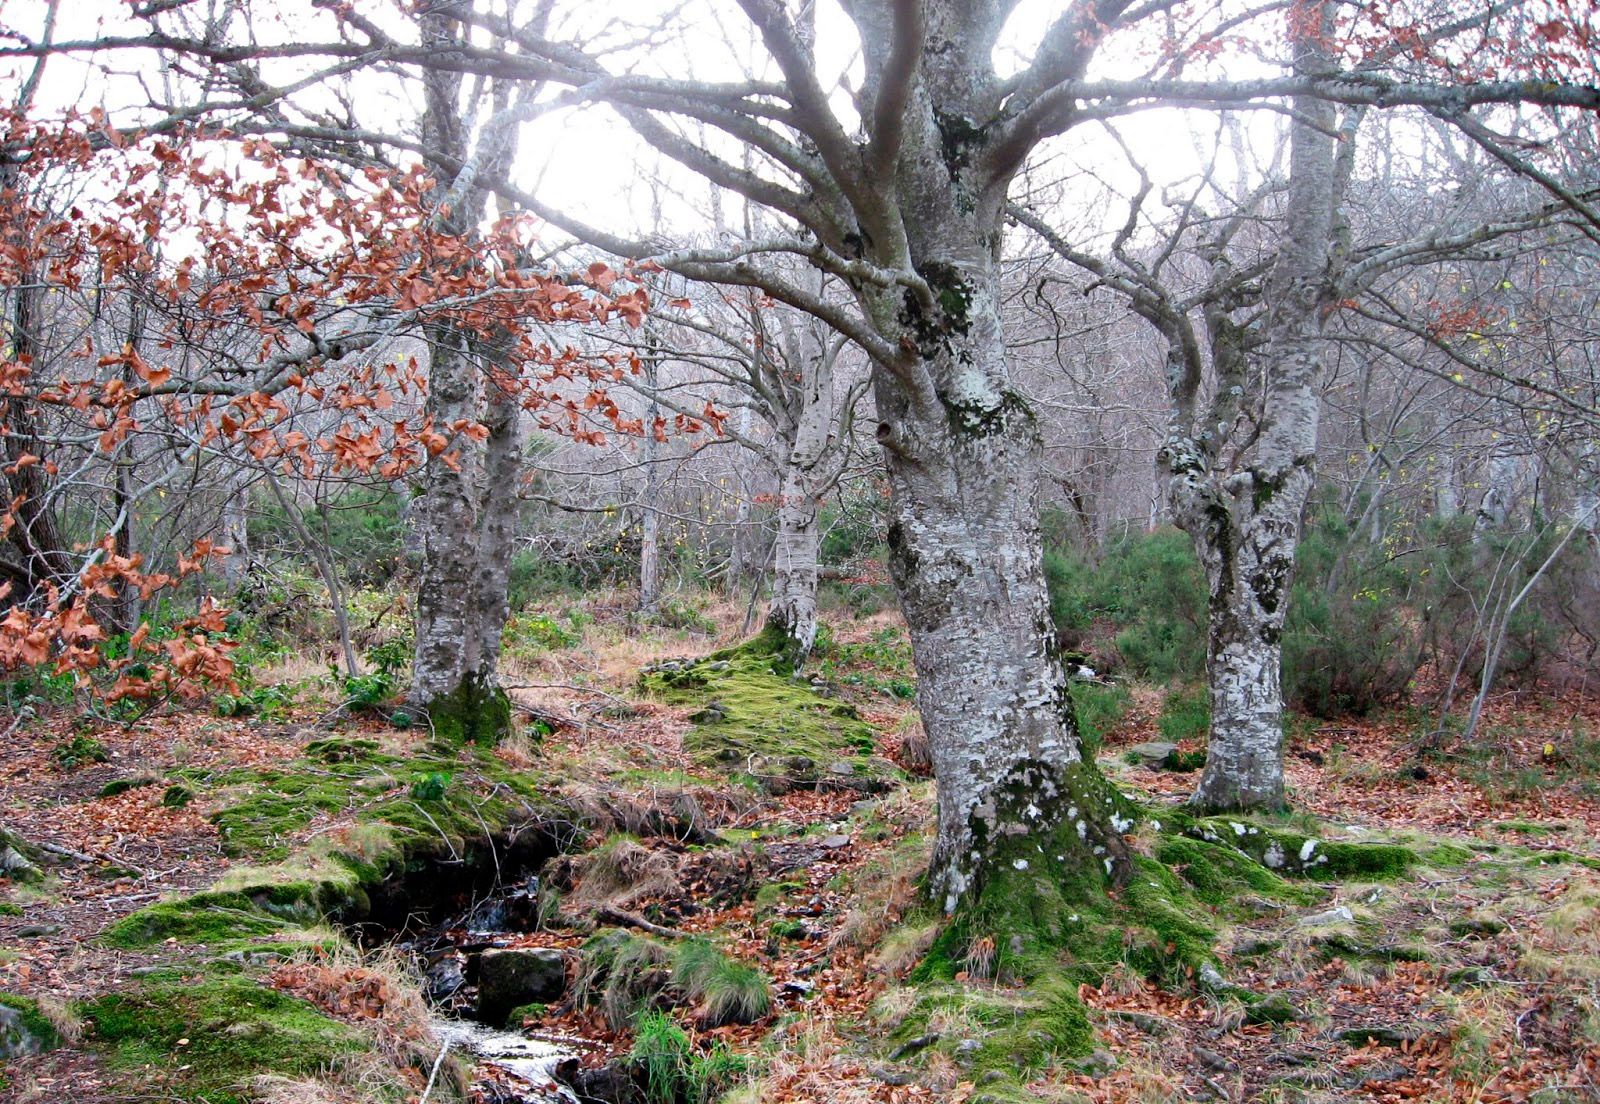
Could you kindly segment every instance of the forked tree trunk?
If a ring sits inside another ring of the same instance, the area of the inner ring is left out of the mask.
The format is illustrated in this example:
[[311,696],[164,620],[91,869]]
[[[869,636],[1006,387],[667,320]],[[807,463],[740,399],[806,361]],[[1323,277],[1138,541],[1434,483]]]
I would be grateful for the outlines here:
[[1210,595],[1207,667],[1211,721],[1206,768],[1191,802],[1208,810],[1275,810],[1285,806],[1281,676],[1281,635],[1290,595],[1301,514],[1313,483],[1309,464],[1291,459],[1280,480],[1259,471],[1236,477],[1221,494],[1207,497],[1204,509],[1195,511],[1196,498],[1188,498],[1175,512],[1194,539],[1207,578]]
[[[985,915],[1000,910],[1016,916],[1124,876],[1128,867],[1115,796],[1084,757],[1048,610],[1038,515],[1042,438],[1027,403],[1010,388],[999,315],[998,266],[980,244],[978,265],[924,265],[950,309],[919,342],[934,388],[919,394],[882,366],[874,370],[874,389],[890,487],[889,566],[909,626],[918,680],[918,703],[937,779],[939,825],[929,878],[934,899],[949,913],[974,898]],[[1013,925],[1001,920],[996,935]]]

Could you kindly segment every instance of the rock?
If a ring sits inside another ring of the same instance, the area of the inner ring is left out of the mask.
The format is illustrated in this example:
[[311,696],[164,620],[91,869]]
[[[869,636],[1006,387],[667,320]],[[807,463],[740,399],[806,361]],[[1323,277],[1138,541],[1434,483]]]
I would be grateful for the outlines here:
[[1249,1007],[1246,1013],[1246,1022],[1253,1024],[1281,1024],[1305,1019],[1305,1012],[1293,1003],[1286,994],[1276,991]]
[[915,1054],[937,1042],[941,1036],[937,1033],[928,1033],[911,1039],[894,1050],[890,1056],[890,1061],[898,1061]]
[[1156,765],[1161,764],[1178,749],[1176,744],[1162,741],[1150,741],[1135,745],[1127,749],[1126,755],[1130,760]]
[[969,1067],[976,1059],[984,1045],[977,1039],[966,1039],[958,1043],[954,1050],[954,1058],[958,1065]]
[[1238,987],[1227,981],[1211,962],[1203,962],[1199,968],[1198,975],[1198,981],[1200,988],[1216,995],[1221,995],[1236,991]]
[[1120,1067],[1120,1062],[1114,1055],[1104,1049],[1097,1048],[1088,1056],[1076,1062],[1075,1066],[1078,1071],[1089,1077],[1098,1079],[1108,1076]]
[[868,1066],[868,1072],[874,1079],[891,1086],[902,1086],[910,1084],[913,1079],[912,1075],[907,1071],[880,1064]]
[[429,1000],[436,1003],[441,1002],[452,996],[466,985],[466,981],[461,963],[455,956],[451,955],[436,962],[427,969],[424,976],[426,992]]
[[15,933],[18,938],[38,938],[51,936],[60,933],[63,929],[63,925],[56,923],[37,923],[19,927]]
[[1280,940],[1263,937],[1247,937],[1232,947],[1231,952],[1235,957],[1254,957],[1274,952],[1280,949],[1282,945]]
[[561,951],[549,948],[498,948],[486,950],[481,956],[479,970],[478,1019],[499,1025],[514,1008],[531,1003],[556,1003],[565,994],[567,981],[565,956]]
[[846,760],[838,760],[829,764],[827,770],[829,774],[836,776],[845,777],[854,775],[856,771],[854,764]]
[[1423,1032],[1412,1025],[1364,1025],[1341,1030],[1336,1037],[1351,1046],[1359,1047],[1371,1044],[1382,1046],[1398,1047],[1403,1043],[1413,1042],[1422,1037]]
[[783,982],[779,989],[785,993],[801,996],[808,996],[814,992],[816,986],[812,982],[801,980],[790,980]]
[[1485,917],[1468,917],[1451,922],[1448,929],[1453,936],[1483,938],[1504,933],[1507,929],[1507,924],[1497,919]]
[[851,803],[851,815],[864,815],[873,812],[880,806],[881,802],[876,799],[865,799]]
[[1321,927],[1353,922],[1355,918],[1353,913],[1347,906],[1337,906],[1331,909],[1303,917],[1297,922],[1301,927]]
[[1131,1024],[1146,1035],[1162,1037],[1172,1034],[1176,1027],[1175,1023],[1166,1017],[1159,1015],[1129,1010],[1110,1009],[1107,1013]]
[[986,1071],[977,1078],[976,1085],[981,1086],[992,1084],[1005,1079],[1006,1075],[1003,1071],[996,1069],[991,1069]]
[[1209,1068],[1222,1072],[1232,1072],[1237,1069],[1237,1064],[1224,1056],[1200,1046],[1194,1046],[1191,1051],[1201,1063]]
[[558,1078],[570,1088],[579,1100],[601,1102],[608,1104],[637,1104],[645,1099],[636,1080],[628,1070],[615,1064],[593,1069],[579,1067],[569,1068],[565,1064],[557,1070]]
[[19,1010],[0,1004],[0,1062],[26,1055],[39,1054],[44,1047],[44,1041],[29,1031]]
[[1458,989],[1482,986],[1491,984],[1496,980],[1493,970],[1487,967],[1479,966],[1470,966],[1450,971],[1446,978],[1447,983],[1454,989]]
[[835,850],[850,846],[851,840],[848,835],[832,835],[825,838],[821,841],[821,846],[827,849]]

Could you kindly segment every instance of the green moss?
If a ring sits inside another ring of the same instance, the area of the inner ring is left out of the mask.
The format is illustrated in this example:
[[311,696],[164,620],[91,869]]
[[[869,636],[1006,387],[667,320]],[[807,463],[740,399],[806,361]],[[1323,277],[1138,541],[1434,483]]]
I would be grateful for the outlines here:
[[254,892],[228,891],[205,892],[173,901],[161,902],[136,911],[113,924],[99,937],[107,946],[128,949],[142,947],[171,940],[186,944],[227,944],[307,926],[323,918],[317,902],[318,888],[304,884],[258,887]]
[[1289,883],[1254,859],[1232,847],[1182,835],[1162,835],[1153,850],[1154,857],[1181,877],[1200,900],[1215,907],[1229,906],[1248,893],[1297,904],[1310,904],[1318,895],[1315,890]]
[[[259,1075],[306,1076],[341,1067],[366,1052],[367,1044],[353,1030],[322,1015],[307,1002],[259,985],[245,977],[210,975],[173,982],[149,982],[131,990],[105,995],[83,1007],[82,1012],[94,1028],[94,1045],[108,1054],[111,1067],[165,1099],[210,1104],[243,1104],[253,1098],[249,1083]],[[369,1084],[372,1099],[398,1099],[398,1092],[386,1093]]]
[[531,1003],[519,1006],[511,1010],[506,1017],[507,1024],[513,1029],[526,1022],[542,1020],[548,1013],[549,1009],[547,1004],[541,1003]]
[[792,678],[788,661],[772,649],[780,634],[769,632],[699,661],[668,662],[646,670],[640,677],[641,687],[674,705],[697,707],[691,718],[696,724],[683,743],[697,765],[732,775],[751,777],[770,789],[827,784],[870,790],[882,789],[901,776],[894,764],[872,754],[876,736],[850,705],[824,697],[810,683]]
[[478,743],[491,748],[512,731],[512,711],[509,697],[504,691],[475,674],[470,674],[449,694],[435,698],[427,704],[425,712],[435,738],[446,745],[457,746],[466,743]]
[[1297,1007],[1286,994],[1280,992],[1270,994],[1250,1004],[1246,1012],[1246,1022],[1253,1024],[1272,1024],[1279,1025],[1305,1019],[1305,1012]]
[[[18,1014],[19,1026],[40,1050],[49,1050],[59,1045],[61,1040],[52,1022],[39,1011],[37,1003],[26,997],[0,992],[0,1005],[13,1010]],[[10,1040],[14,1043],[21,1040]]]
[[23,909],[18,905],[12,902],[0,902],[0,916],[7,917],[19,917],[23,915]]
[[1431,866],[1450,868],[1464,865],[1472,860],[1473,852],[1467,848],[1449,843],[1440,843],[1427,848],[1422,854],[1424,861]]
[[105,784],[99,792],[98,796],[102,798],[112,797],[131,790],[156,784],[161,780],[153,776],[137,776],[139,777],[115,779]]
[[1370,879],[1392,878],[1405,874],[1418,862],[1418,853],[1411,848],[1392,844],[1331,842],[1292,831],[1267,827],[1246,818],[1217,817],[1191,820],[1185,830],[1195,838],[1236,849],[1272,871],[1288,875],[1341,879],[1355,877]]
[[1007,1093],[1053,1066],[1087,1055],[1094,1047],[1094,1034],[1074,981],[1059,976],[1020,990],[1002,987],[971,988],[957,984],[926,983],[920,990],[915,1004],[887,1040],[890,1050],[933,1033],[933,1021],[965,1023],[970,1029],[962,1033],[980,1044],[976,1051],[957,1053],[955,1047],[964,1040],[950,1031],[935,1044],[939,1050],[955,1055],[969,1069],[962,1075],[983,1084],[986,1092]]

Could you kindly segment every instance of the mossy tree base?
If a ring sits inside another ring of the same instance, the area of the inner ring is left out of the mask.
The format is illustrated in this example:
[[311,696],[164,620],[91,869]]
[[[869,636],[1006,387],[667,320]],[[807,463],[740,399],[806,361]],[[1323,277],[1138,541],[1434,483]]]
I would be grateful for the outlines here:
[[484,675],[470,672],[450,694],[435,697],[419,707],[429,724],[435,739],[452,746],[475,743],[492,746],[512,732],[512,707],[508,695]]

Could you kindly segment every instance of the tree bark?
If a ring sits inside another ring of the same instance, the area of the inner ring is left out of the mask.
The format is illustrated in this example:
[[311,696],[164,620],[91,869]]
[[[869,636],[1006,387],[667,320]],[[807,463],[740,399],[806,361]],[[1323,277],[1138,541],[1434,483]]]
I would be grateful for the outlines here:
[[455,435],[445,452],[430,459],[424,472],[424,509],[415,511],[422,565],[417,594],[412,680],[407,705],[427,718],[440,739],[494,742],[510,728],[509,702],[495,678],[501,638],[508,612],[507,582],[514,537],[521,445],[520,410],[504,379],[484,370],[482,341],[446,326],[433,332],[427,411],[436,426],[479,421],[479,384],[485,375],[487,441],[481,448],[464,434]]
[[655,424],[661,412],[657,397],[659,356],[653,339],[649,339],[650,351],[644,358],[644,371],[650,398],[645,418],[645,433],[642,445],[645,480],[641,526],[639,611],[648,615],[656,611],[660,598],[660,516],[658,512],[659,480]]
[[938,281],[943,310],[920,331],[923,367],[933,386],[923,394],[905,386],[903,377],[878,367],[874,387],[891,496],[888,563],[910,631],[918,683],[918,705],[933,754],[940,822],[928,882],[935,901],[954,913],[968,896],[983,896],[998,872],[1029,877],[1024,896],[1061,886],[1121,879],[1129,869],[1115,799],[1085,759],[1049,614],[1037,513],[1043,438],[1026,403],[1009,385],[999,307],[997,258],[980,244],[959,264],[926,263],[920,268]]
[[[1205,771],[1190,802],[1207,810],[1279,809],[1285,805],[1280,640],[1294,576],[1294,560],[1305,506],[1314,483],[1322,369],[1322,323],[1332,284],[1330,261],[1338,167],[1338,121],[1334,105],[1311,97],[1296,97],[1291,128],[1290,162],[1284,237],[1266,282],[1263,357],[1266,361],[1256,436],[1244,463],[1206,496],[1194,496],[1178,471],[1177,489],[1207,570],[1211,593],[1208,669],[1213,713]],[[1315,75],[1330,68],[1326,39],[1333,8],[1319,0],[1299,7],[1290,20],[1296,71]],[[1210,519],[1198,526],[1197,511]]]
[[790,389],[794,401],[790,406],[791,420],[778,431],[789,439],[780,461],[780,478],[773,559],[773,585],[766,625],[784,637],[789,658],[797,667],[808,658],[815,644],[818,623],[817,600],[820,554],[819,505],[824,494],[839,478],[843,460],[838,456],[839,414],[835,393],[833,367],[836,351],[825,347],[811,352],[793,342],[791,359],[801,361],[799,387]]

